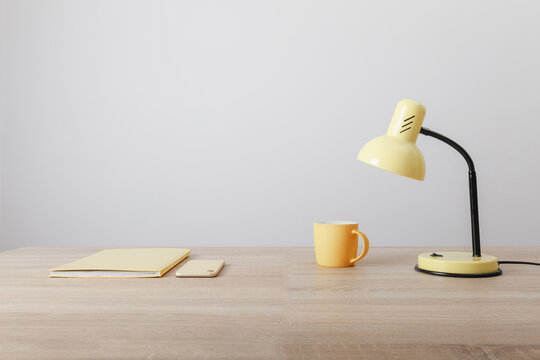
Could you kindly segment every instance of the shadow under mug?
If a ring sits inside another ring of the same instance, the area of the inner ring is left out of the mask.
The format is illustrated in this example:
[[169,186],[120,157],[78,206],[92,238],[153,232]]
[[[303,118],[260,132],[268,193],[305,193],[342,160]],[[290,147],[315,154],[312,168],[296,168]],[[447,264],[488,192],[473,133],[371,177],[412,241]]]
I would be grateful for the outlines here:
[[[346,221],[327,221],[323,222],[314,222],[314,245],[316,258],[318,265],[328,267],[345,267],[354,266],[355,263],[365,257],[369,250],[369,242],[367,236],[358,230],[358,223]],[[359,235],[363,241],[363,251],[357,257],[358,243],[358,239]]]

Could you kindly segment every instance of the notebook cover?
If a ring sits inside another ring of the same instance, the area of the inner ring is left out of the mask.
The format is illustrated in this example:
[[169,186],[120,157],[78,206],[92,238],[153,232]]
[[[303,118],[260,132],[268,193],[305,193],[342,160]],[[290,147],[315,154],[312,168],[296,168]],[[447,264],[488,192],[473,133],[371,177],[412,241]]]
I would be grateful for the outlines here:
[[[160,277],[190,254],[190,249],[180,248],[139,248],[137,249],[105,249],[91,255],[61,266],[50,270],[55,272],[68,271],[105,271],[158,272]],[[91,272],[87,275],[91,278]]]

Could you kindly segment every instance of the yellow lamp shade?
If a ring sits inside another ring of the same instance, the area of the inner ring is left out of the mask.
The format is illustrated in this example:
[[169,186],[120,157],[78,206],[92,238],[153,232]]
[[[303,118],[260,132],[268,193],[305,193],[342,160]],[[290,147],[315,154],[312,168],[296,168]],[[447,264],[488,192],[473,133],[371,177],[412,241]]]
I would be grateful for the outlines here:
[[400,101],[397,106],[386,135],[375,138],[368,142],[361,150],[358,155],[358,159],[364,162],[382,169],[407,177],[418,180],[423,180],[425,175],[425,164],[423,156],[421,152],[416,145],[416,140],[421,129],[425,113],[425,107],[421,104],[412,100],[405,99]]
[[415,143],[400,140],[388,135],[384,135],[371,140],[364,146],[358,155],[358,159],[376,167],[407,177],[418,180],[423,180],[425,175],[425,164],[423,156],[421,152],[418,148]]

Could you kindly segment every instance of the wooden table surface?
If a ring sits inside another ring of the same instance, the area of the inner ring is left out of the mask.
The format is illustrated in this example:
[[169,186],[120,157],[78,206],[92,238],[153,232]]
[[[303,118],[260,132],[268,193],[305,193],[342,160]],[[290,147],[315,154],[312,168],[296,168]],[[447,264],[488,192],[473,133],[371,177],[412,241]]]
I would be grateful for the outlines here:
[[[414,272],[417,253],[431,250],[424,248],[373,248],[367,257],[352,268],[323,268],[316,265],[312,248],[225,248],[193,248],[191,258],[224,259],[227,264],[219,277],[206,279],[176,278],[174,269],[159,279],[80,279],[48,278],[48,269],[95,252],[98,248],[23,248],[0,253],[0,359],[281,359],[540,359],[540,266],[502,265],[503,275],[495,278],[470,279],[440,277]],[[485,252],[506,260],[540,261],[540,248],[486,248]]]

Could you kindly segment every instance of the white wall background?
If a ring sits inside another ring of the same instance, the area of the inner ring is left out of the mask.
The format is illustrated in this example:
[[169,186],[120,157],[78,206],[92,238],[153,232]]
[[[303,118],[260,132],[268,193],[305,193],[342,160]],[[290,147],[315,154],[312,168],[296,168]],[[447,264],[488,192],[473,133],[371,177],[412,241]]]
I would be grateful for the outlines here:
[[470,231],[466,164],[457,152],[432,138],[418,138],[427,163],[426,181],[418,182],[370,167],[355,159],[364,142],[385,132],[397,101],[407,97],[423,102],[428,110],[424,124],[460,142],[475,159],[479,180],[482,245],[538,245],[540,162],[540,45],[539,3],[535,1],[252,1],[2,1],[0,38],[6,52],[1,64],[4,88],[1,131],[1,249],[28,246],[59,245],[192,246],[196,245],[311,246],[313,220],[358,220],[374,246],[403,245],[470,245]]

